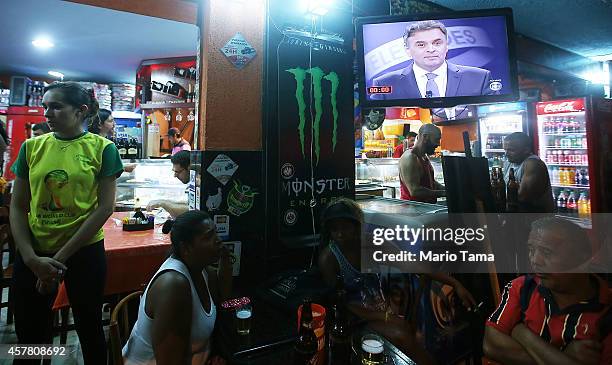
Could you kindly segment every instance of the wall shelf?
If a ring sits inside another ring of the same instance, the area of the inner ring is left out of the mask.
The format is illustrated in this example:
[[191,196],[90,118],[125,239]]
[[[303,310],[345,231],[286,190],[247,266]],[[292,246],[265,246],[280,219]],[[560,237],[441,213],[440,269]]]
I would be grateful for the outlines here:
[[147,104],[142,104],[141,103],[140,108],[144,110],[157,109],[181,108],[195,108],[195,103],[145,103]]

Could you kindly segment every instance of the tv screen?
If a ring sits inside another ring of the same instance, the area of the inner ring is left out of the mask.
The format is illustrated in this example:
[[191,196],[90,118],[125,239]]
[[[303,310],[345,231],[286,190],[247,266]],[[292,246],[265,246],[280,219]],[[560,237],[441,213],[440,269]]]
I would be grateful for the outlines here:
[[519,95],[514,48],[512,10],[507,8],[471,11],[403,16],[361,18],[357,20],[357,55],[359,70],[360,101],[363,107],[377,108],[392,106],[417,106],[427,108],[447,108],[462,104],[474,104],[517,100]]

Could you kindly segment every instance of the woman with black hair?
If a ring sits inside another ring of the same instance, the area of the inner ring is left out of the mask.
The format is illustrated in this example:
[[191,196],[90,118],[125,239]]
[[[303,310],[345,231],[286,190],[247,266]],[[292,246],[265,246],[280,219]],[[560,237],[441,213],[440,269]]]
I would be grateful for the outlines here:
[[[83,119],[97,114],[98,104],[93,92],[74,82],[60,82],[46,86],[43,98],[44,114],[53,133],[25,140],[11,169],[16,174],[10,211],[11,227],[17,250],[14,266],[12,291],[15,311],[15,329],[20,344],[52,344],[53,313],[52,306],[60,280],[64,280],[82,350],[85,364],[106,364],[106,342],[102,326],[102,308],[106,274],[103,225],[114,211],[116,180],[123,170],[118,150],[112,142],[97,135],[83,131]],[[14,360],[21,363],[36,362],[36,360]]]
[[[178,216],[174,221],[170,220],[165,223],[163,229],[164,234],[170,232],[172,245],[172,254],[160,267],[147,286],[140,302],[138,318],[123,351],[125,365],[148,364],[205,364],[210,354],[210,341],[216,318],[216,305],[227,298],[231,291],[232,270],[229,251],[225,249],[217,235],[214,223],[207,213],[200,211],[188,211]],[[207,266],[219,262],[218,270],[213,270]]]
[[86,121],[88,126],[88,131],[106,138],[112,137],[114,131],[115,125],[114,119],[110,110],[101,108],[103,109],[99,109],[98,113],[89,117]]

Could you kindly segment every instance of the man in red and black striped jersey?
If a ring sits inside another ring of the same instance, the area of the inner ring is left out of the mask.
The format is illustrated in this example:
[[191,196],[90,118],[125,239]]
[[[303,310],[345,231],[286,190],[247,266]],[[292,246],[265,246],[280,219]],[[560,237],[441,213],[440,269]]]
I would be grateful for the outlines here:
[[507,284],[500,304],[488,320],[483,347],[486,356],[492,360],[505,364],[612,364],[612,335],[610,326],[612,319],[612,293],[607,283],[597,276],[587,273],[586,269],[591,256],[591,247],[585,231],[575,224],[560,218],[543,218],[533,223],[528,243],[530,261],[535,275],[522,276]]

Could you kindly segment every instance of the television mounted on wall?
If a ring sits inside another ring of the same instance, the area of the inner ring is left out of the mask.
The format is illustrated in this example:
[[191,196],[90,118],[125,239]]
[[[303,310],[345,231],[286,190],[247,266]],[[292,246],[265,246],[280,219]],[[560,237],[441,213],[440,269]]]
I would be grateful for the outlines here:
[[491,9],[442,13],[358,18],[356,24],[358,75],[360,103],[365,108],[379,108],[397,106],[432,108],[449,108],[459,105],[515,101],[519,99],[517,68],[514,44],[514,33],[512,9],[508,8]]

